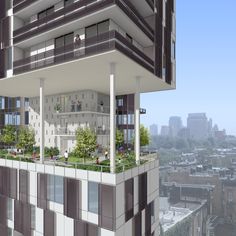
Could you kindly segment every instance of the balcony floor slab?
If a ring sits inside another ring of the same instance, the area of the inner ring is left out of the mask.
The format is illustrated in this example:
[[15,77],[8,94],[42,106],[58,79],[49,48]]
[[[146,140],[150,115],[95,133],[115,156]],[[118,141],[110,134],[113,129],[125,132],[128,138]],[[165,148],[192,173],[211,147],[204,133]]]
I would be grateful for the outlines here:
[[106,94],[109,94],[109,64],[113,62],[117,63],[116,70],[116,94],[119,95],[135,93],[135,83],[137,75],[141,77],[140,84],[140,93],[161,91],[175,89],[163,80],[157,77],[152,73],[145,69],[137,63],[126,56],[117,50],[114,50],[107,52],[57,65],[52,66],[21,74],[8,78],[0,79],[0,94],[3,96],[17,97],[15,96],[28,97],[39,97],[39,90],[40,78],[45,78],[45,95],[61,94],[73,91],[86,90],[92,90]]

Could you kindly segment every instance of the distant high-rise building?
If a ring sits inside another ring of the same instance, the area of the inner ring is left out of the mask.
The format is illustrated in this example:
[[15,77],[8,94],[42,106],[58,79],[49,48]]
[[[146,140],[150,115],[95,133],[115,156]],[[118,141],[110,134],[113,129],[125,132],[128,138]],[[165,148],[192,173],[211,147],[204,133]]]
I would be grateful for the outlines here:
[[175,116],[173,116],[169,118],[169,133],[170,131],[169,135],[173,137],[176,137],[181,129],[182,127],[182,121],[181,117]]
[[219,128],[217,124],[215,124],[212,130],[213,132],[214,133],[220,130],[219,129]]
[[163,136],[169,136],[169,126],[163,126],[161,127],[161,131],[160,135]]
[[213,130],[213,123],[212,119],[209,119],[208,124],[208,133],[209,137],[212,137],[213,135],[212,128]]
[[150,135],[153,136],[154,136],[158,135],[158,126],[156,124],[152,124],[150,127]]
[[185,127],[184,127],[179,131],[178,136],[179,137],[183,139],[185,139],[189,138],[189,129]]
[[205,113],[193,113],[188,115],[187,123],[187,127],[189,130],[189,137],[192,139],[199,140],[208,138],[208,120]]

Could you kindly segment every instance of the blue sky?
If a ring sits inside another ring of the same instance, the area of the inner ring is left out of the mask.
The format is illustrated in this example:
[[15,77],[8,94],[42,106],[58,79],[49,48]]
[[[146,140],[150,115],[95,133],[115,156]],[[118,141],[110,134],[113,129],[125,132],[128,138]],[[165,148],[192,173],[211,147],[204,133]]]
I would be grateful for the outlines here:
[[232,134],[236,135],[236,10],[236,0],[177,0],[177,43],[176,47],[177,55],[177,87],[176,91],[170,91],[146,94],[142,94],[141,99],[141,106],[147,109],[147,115],[142,116],[141,122],[147,126],[153,123],[157,123],[159,127],[168,123],[169,116],[174,115],[181,116],[185,125],[188,113],[195,112],[206,112],[208,117],[213,119],[213,123],[217,123],[221,129],[225,128],[228,134]]

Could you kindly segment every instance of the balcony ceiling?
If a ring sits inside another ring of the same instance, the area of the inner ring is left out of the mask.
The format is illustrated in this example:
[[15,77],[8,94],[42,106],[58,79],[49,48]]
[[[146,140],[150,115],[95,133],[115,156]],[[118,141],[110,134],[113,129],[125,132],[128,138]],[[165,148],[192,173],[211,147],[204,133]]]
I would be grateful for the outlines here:
[[22,19],[26,20],[30,18],[32,16],[54,5],[60,2],[59,0],[53,0],[47,1],[43,0],[39,0],[29,5],[28,7],[21,10],[15,13],[15,16],[20,17]]
[[109,94],[109,63],[114,61],[117,65],[116,72],[116,91],[117,95],[135,93],[135,76],[141,76],[141,92],[143,93],[174,89],[172,87],[158,78],[138,64],[123,54],[116,50],[109,52],[65,63],[58,65],[45,68],[0,80],[0,92],[1,96],[7,96],[14,97],[18,96],[23,97],[34,97],[39,96],[39,78],[45,78],[45,95],[50,95],[64,93],[81,90],[94,90],[102,93]]
[[36,36],[34,36],[28,39],[14,45],[20,48],[28,48],[35,45],[60,36],[69,33],[78,29],[86,27],[93,24],[107,19],[111,19],[115,21],[115,23],[119,25],[124,31],[129,33],[134,39],[138,40],[141,45],[147,47],[153,45],[153,43],[146,35],[117,5],[113,5],[97,12],[93,14],[90,14],[75,21],[68,23],[56,28],[45,32]]
[[130,0],[130,1],[136,8],[141,14],[144,17],[146,17],[154,14],[152,10],[148,4],[145,0]]

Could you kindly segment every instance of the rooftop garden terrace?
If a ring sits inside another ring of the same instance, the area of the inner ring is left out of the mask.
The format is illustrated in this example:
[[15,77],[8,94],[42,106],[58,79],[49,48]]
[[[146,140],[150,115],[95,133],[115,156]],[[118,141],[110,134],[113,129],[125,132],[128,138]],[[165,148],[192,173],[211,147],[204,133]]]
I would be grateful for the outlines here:
[[[110,171],[110,160],[103,157],[89,158],[85,159],[70,155],[67,161],[62,157],[58,156],[51,158],[48,154],[44,162],[45,165],[57,166],[62,167],[78,169],[90,171],[102,172],[109,173]],[[156,160],[158,156],[157,153],[153,153],[147,154],[142,156],[140,164],[136,164],[134,153],[130,152],[131,153],[125,153],[123,154],[117,153],[116,160],[116,169],[115,173],[120,173],[147,163]],[[27,153],[23,155],[22,153],[9,152],[6,150],[0,150],[0,159],[12,161],[17,161],[27,163],[32,163],[39,164],[40,162],[39,157],[31,155]]]

